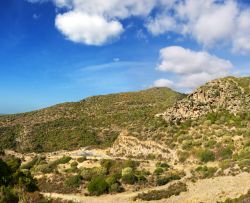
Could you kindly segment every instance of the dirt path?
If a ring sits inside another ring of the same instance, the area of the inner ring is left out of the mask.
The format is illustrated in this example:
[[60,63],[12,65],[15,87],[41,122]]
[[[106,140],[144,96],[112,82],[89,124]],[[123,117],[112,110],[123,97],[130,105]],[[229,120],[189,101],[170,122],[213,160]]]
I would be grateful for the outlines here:
[[209,203],[215,203],[218,201],[223,201],[229,198],[235,198],[243,194],[246,194],[250,187],[250,173],[243,173],[236,176],[229,176],[219,177],[208,179],[200,180],[195,183],[188,183],[188,191],[180,194],[179,196],[173,196],[168,199],[156,201],[153,202],[162,203],[196,203],[200,202]]
[[44,196],[52,198],[59,198],[65,200],[70,200],[75,202],[84,203],[131,203],[133,202],[132,198],[138,193],[124,192],[126,193],[122,193],[113,195],[103,195],[99,197],[95,197],[83,196],[75,194],[66,194],[48,193],[42,193]]
[[[178,196],[173,196],[169,198],[156,201],[150,201],[150,203],[197,203],[201,202],[208,203],[215,203],[218,201],[222,201],[228,198],[235,198],[243,194],[246,194],[250,187],[250,173],[243,173],[236,176],[226,176],[200,180],[195,183],[189,182],[188,185],[188,191],[182,193]],[[66,200],[71,200],[76,202],[85,203],[128,203],[133,202],[133,198],[139,193],[137,192],[127,192],[113,195],[105,195],[98,197],[92,197],[77,195],[72,194],[68,195],[53,193],[43,193],[45,196],[53,198],[60,198]],[[167,188],[167,186],[163,186],[159,187],[153,188],[149,190],[162,189]],[[144,202],[138,200],[135,202]],[[149,191],[148,189],[144,191]]]

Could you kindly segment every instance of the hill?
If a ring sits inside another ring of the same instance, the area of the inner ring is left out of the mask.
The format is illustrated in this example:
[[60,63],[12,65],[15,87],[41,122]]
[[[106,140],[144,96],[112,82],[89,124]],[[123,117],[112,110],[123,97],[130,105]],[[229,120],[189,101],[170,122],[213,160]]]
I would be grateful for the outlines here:
[[218,112],[222,110],[233,114],[237,114],[241,112],[245,112],[250,106],[250,78],[242,78],[228,77],[226,78],[214,80],[210,82],[199,88],[189,95],[184,99],[176,103],[176,105],[171,108],[167,109],[167,111],[161,114],[158,114],[158,116],[162,116],[167,122],[179,122],[184,121],[188,119],[195,119],[212,112]]
[[90,97],[79,102],[60,104],[49,108],[22,114],[0,116],[0,146],[3,148],[15,149],[21,151],[34,151],[38,152],[47,151],[52,151],[64,149],[75,149],[80,147],[93,145],[104,146],[110,146],[114,141],[122,130],[127,130],[140,133],[150,134],[148,129],[158,125],[160,121],[154,115],[163,111],[174,104],[177,100],[182,99],[185,95],[173,91],[167,88],[154,88],[143,91],[124,93]]
[[248,165],[250,158],[247,154],[250,150],[250,93],[249,89],[250,85],[250,78],[239,78],[230,77],[214,80],[197,89],[186,97],[176,102],[172,107],[168,108],[162,113],[155,115],[159,120],[163,120],[162,125],[154,129],[154,133],[151,134],[150,141],[145,141],[145,136],[138,136],[132,132],[127,132],[120,135],[112,147],[111,152],[113,155],[133,157],[139,158],[143,157],[148,158],[149,154],[153,159],[166,159],[172,163],[178,163],[182,162],[189,163],[194,163],[212,161],[222,161],[226,160],[227,163],[237,164],[242,167]]
[[[36,202],[44,196],[59,202],[77,201],[82,202],[130,202],[134,200],[141,202],[151,201],[156,202],[245,202],[249,200],[250,188],[249,181],[250,169],[250,78],[242,78],[228,77],[211,81],[197,89],[187,96],[175,92],[166,88],[155,88],[138,92],[91,97],[76,103],[65,103],[41,110],[23,114],[4,116],[0,117],[1,123],[1,145],[5,148],[10,148],[22,151],[46,151],[42,153],[19,153],[12,150],[0,150],[0,161],[9,171],[14,168],[4,189],[0,190],[0,196],[7,197],[13,193],[16,199],[31,198]],[[24,189],[30,182],[40,190],[33,193]],[[48,152],[63,148],[71,150]],[[77,149],[82,146],[94,146],[92,147]],[[16,186],[23,189],[16,192]]]

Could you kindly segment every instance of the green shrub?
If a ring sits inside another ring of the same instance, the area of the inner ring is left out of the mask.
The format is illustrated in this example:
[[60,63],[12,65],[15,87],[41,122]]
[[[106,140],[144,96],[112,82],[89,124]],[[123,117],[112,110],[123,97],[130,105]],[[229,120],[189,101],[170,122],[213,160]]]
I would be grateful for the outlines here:
[[5,153],[4,149],[0,146],[0,156],[4,156],[5,154]]
[[233,152],[231,148],[232,147],[222,147],[224,148],[220,148],[218,152],[219,157],[222,159],[230,159],[232,156]]
[[246,147],[242,149],[238,154],[238,159],[250,159],[250,147]]
[[104,177],[102,176],[95,176],[97,177],[93,177],[92,179],[89,183],[87,187],[88,191],[89,191],[90,195],[95,195],[99,196],[100,195],[108,192],[109,188],[109,186],[107,182],[106,182]]
[[109,187],[110,186],[115,183],[117,183],[121,176],[119,175],[121,174],[113,174],[109,176],[104,180],[108,183]]
[[123,164],[123,168],[129,167],[133,169],[134,170],[141,164],[137,161],[132,160],[128,159],[130,160],[125,160],[125,162]]
[[138,183],[143,183],[147,182],[147,178],[142,174],[138,174],[137,176],[136,174],[136,179]]
[[129,174],[122,176],[122,182],[126,184],[131,184],[132,185],[136,183],[137,181],[137,177],[133,174]]
[[197,155],[200,160],[200,161],[205,162],[213,161],[215,160],[215,156],[213,152],[207,149],[203,149],[205,150],[200,150],[197,154]]
[[0,203],[18,203],[19,201],[18,195],[14,192],[13,191],[11,188],[3,186],[1,186],[0,189]]
[[36,167],[37,172],[38,171],[42,171],[41,172],[46,174],[49,173],[53,173],[54,171],[54,167],[50,166],[52,165],[46,164],[42,164],[44,165],[40,165]]
[[180,180],[181,178],[179,175],[175,174],[171,174],[171,175],[163,177],[159,177],[157,180],[156,184],[159,186],[164,185],[174,180]]
[[196,177],[201,178],[209,178],[213,177],[215,173],[218,170],[216,169],[218,168],[214,167],[200,166],[196,168],[194,172]]
[[91,170],[93,169],[87,168],[83,168],[81,172],[80,173],[81,177],[82,175],[83,180],[89,181],[93,178],[92,177],[96,175],[97,174],[93,174],[95,173]]
[[65,164],[69,162],[72,158],[68,156],[62,156],[64,157],[57,159],[59,160],[54,161],[54,163],[58,165],[61,164]]
[[10,157],[12,158],[9,158],[5,161],[9,167],[12,172],[12,173],[19,169],[19,168],[21,165],[21,160],[20,159],[15,157]]
[[179,182],[180,183],[176,183],[170,186],[166,189],[160,190],[153,190],[146,193],[142,193],[138,194],[138,196],[134,199],[140,199],[146,201],[159,200],[164,198],[168,198],[174,195],[178,195],[182,192],[187,191],[187,185],[185,183]]
[[70,166],[73,167],[77,167],[78,163],[78,162],[75,161],[71,163]]
[[82,156],[82,157],[77,158],[77,162],[80,163],[81,163],[87,160],[86,156]]
[[79,175],[73,175],[75,176],[71,176],[66,179],[64,183],[65,183],[65,185],[69,187],[73,187],[75,188],[79,187],[82,181],[81,176]]
[[129,175],[133,173],[133,169],[131,167],[127,167],[123,169],[122,170],[122,176]]
[[32,177],[30,172],[27,170],[22,170],[24,171],[17,170],[12,176],[12,184],[15,183],[13,184],[17,185],[22,188],[26,191],[30,192],[34,192],[34,191],[38,190],[37,184],[36,180]]
[[0,186],[3,185],[7,185],[9,180],[10,180],[11,172],[11,170],[7,164],[0,158],[0,175],[1,173],[0,178]]
[[28,163],[22,165],[21,168],[24,169],[30,169],[39,162],[40,158],[37,157],[39,156],[35,156],[30,162],[26,162]]
[[156,165],[156,167],[159,167],[167,169],[170,167],[167,163],[163,162],[157,162]]
[[109,188],[109,192],[112,193],[118,193],[123,192],[124,189],[123,189],[119,183],[116,183],[112,184]]
[[159,175],[163,173],[164,171],[164,169],[160,167],[158,167],[154,170],[154,174]]

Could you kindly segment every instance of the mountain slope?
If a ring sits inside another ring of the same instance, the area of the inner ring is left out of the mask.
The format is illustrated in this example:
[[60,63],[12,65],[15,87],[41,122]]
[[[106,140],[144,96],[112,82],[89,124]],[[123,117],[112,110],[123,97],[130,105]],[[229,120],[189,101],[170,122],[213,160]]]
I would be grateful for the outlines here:
[[[157,115],[158,119],[166,121],[154,129],[149,140],[153,140],[150,145],[140,140],[145,140],[145,136],[137,136],[134,132],[129,132],[121,134],[114,144],[111,153],[118,156],[123,156],[141,158],[153,157],[155,159],[159,159],[168,157],[168,161],[174,163],[197,163],[217,160],[222,162],[226,160],[230,167],[236,164],[243,168],[248,164],[250,169],[250,158],[249,154],[250,150],[250,97],[249,93],[250,82],[250,78],[237,78],[230,77],[219,79],[209,82],[181,100],[177,101],[175,105],[166,109],[166,111]],[[139,140],[134,139],[133,136],[139,137]]]
[[158,114],[158,116],[162,116],[167,122],[177,122],[184,121],[188,119],[193,119],[198,118],[210,112],[217,112],[223,109],[228,111],[233,114],[236,114],[244,111],[250,108],[250,78],[239,78],[229,77],[226,78],[214,80],[197,89],[186,98],[180,101],[174,106],[171,108],[167,109],[167,111],[161,114]]
[[127,130],[149,133],[147,128],[157,125],[158,119],[154,118],[154,115],[163,111],[174,104],[178,100],[186,96],[175,92],[167,88],[153,88],[144,91],[98,96],[88,98],[79,102],[62,104],[41,110],[22,114],[4,116],[0,116],[0,146],[4,148],[10,148],[22,151],[51,151],[63,149],[73,149],[85,146],[95,145],[106,146],[110,146],[122,130]]

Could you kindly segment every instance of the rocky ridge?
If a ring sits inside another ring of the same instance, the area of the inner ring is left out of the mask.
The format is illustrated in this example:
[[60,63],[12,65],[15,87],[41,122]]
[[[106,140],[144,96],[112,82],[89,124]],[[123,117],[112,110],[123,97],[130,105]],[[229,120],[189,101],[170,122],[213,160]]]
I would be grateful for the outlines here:
[[217,79],[212,81],[199,88],[182,100],[178,101],[174,106],[168,109],[163,113],[157,114],[156,117],[161,117],[168,122],[172,122],[177,123],[190,119],[195,119],[200,117],[210,112],[216,112],[222,109],[234,114],[241,112],[250,107],[250,95],[245,88],[244,88],[238,83],[238,79],[233,77],[227,77],[229,78]]

